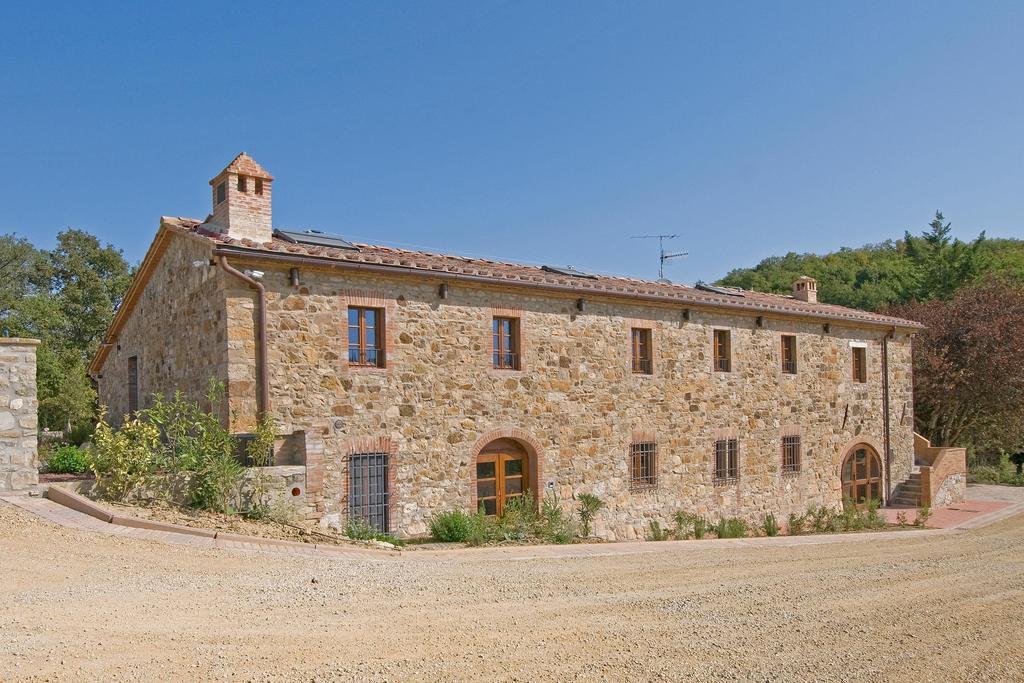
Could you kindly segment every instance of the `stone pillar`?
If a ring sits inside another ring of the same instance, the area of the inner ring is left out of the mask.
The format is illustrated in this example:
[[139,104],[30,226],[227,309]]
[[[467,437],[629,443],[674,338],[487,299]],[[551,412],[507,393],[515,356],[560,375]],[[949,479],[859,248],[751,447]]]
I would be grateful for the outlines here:
[[37,449],[38,427],[36,371],[36,348],[40,341],[33,339],[0,337],[0,492],[27,489],[38,484],[38,458]]

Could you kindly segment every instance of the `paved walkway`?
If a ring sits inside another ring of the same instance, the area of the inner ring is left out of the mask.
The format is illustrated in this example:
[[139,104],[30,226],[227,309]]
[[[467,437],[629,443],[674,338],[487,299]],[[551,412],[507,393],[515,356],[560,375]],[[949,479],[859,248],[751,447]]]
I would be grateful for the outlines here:
[[[171,532],[121,526],[105,522],[63,506],[43,497],[20,494],[0,494],[0,502],[6,502],[59,525],[104,534],[129,537],[171,544],[317,558],[395,560],[524,560],[542,558],[575,558],[662,552],[681,549],[773,546],[790,547],[794,546],[916,538],[954,533],[979,528],[1024,512],[1024,488],[977,485],[969,487],[969,500],[963,504],[935,511],[928,523],[931,528],[859,533],[656,542],[628,542],[563,545],[512,546],[398,552],[318,544],[280,546],[269,543],[247,542],[208,538]],[[884,511],[894,521],[897,510],[891,508]],[[907,509],[909,521],[913,519],[915,509]]]

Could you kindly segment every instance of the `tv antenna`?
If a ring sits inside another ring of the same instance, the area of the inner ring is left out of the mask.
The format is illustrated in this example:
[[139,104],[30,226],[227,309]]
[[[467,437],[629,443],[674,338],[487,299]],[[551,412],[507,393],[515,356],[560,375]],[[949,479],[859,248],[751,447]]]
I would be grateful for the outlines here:
[[688,251],[683,251],[667,253],[664,247],[664,241],[677,238],[678,234],[660,234],[656,235],[651,235],[631,236],[632,239],[659,239],[659,280],[664,280],[664,266],[666,262],[676,258],[684,257],[688,255]]

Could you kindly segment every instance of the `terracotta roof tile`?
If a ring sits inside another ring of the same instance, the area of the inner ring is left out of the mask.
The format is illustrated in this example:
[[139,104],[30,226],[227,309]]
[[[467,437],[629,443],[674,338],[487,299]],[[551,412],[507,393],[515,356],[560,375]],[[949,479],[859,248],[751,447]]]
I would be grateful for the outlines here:
[[777,313],[908,328],[923,328],[916,322],[826,303],[809,303],[784,295],[721,287],[717,289],[730,290],[741,296],[717,293],[682,284],[658,282],[619,276],[599,275],[591,279],[553,273],[534,266],[485,259],[406,250],[381,245],[357,244],[357,250],[298,244],[277,239],[261,244],[248,240],[237,240],[206,229],[195,219],[164,217],[163,222],[173,228],[201,236],[221,246],[243,248],[247,250],[318,257],[338,261],[410,268],[433,273],[447,273],[469,275],[501,281],[524,283],[540,286],[551,285],[578,291],[629,296],[655,297],[680,303],[747,310],[753,313]]
[[256,178],[260,178],[272,181],[273,177],[257,162],[245,152],[242,152],[223,169],[211,182],[211,184],[222,175],[229,172]]

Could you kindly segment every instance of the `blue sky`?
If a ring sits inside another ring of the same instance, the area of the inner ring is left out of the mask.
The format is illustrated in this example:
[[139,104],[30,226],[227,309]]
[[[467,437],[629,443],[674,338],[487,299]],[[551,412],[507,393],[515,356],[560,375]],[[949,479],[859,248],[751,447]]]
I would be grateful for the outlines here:
[[243,149],[275,174],[275,223],[282,227],[323,229],[357,239],[647,277],[657,276],[656,243],[629,239],[633,234],[679,233],[671,247],[692,255],[669,266],[666,275],[677,281],[710,280],[769,255],[860,245],[923,229],[934,211],[942,208],[960,237],[1024,235],[1024,3],[808,2],[432,2],[240,3],[3,3],[0,20],[0,232],[15,232],[47,247],[63,226],[84,227],[140,260],[163,214],[204,217],[209,210],[208,180]]

